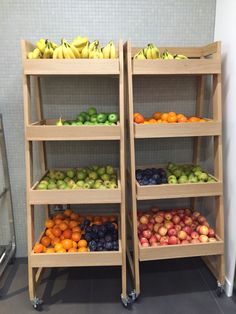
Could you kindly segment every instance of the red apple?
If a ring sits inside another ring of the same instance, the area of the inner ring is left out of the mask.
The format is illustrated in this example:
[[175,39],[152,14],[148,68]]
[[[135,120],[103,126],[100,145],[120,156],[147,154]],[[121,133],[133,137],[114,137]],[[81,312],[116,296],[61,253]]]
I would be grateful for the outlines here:
[[164,219],[165,212],[162,210],[163,211],[159,211],[158,214],[159,215],[163,217]]
[[191,226],[192,229],[195,230],[197,228],[198,224],[197,222],[193,222]]
[[215,233],[214,229],[210,228],[209,227],[208,236],[208,237],[212,238],[215,237]]
[[146,243],[150,243],[147,241],[149,240],[144,237],[140,237],[140,242],[141,244]]
[[184,213],[185,211],[185,215],[191,215],[192,213],[192,211],[191,210],[187,208],[188,209],[185,209]]
[[178,238],[175,236],[170,236],[168,240],[168,244],[170,245],[174,245],[178,244]]
[[181,228],[185,227],[185,223],[182,221],[180,221],[179,226],[180,224]]
[[150,224],[151,222],[154,226],[155,223],[155,219],[152,217],[149,222]]
[[176,229],[172,228],[168,230],[168,236],[176,236],[177,234],[177,233]]
[[158,223],[162,223],[164,220],[163,216],[159,215],[161,214],[159,212],[158,215],[155,216],[155,222]]
[[155,233],[155,235],[157,239],[158,243],[160,241],[161,237],[161,235],[157,233]]
[[148,229],[148,228],[147,224],[142,224],[140,223],[138,227],[139,230],[143,231]]
[[147,230],[149,229],[145,230],[144,230],[142,234],[143,236],[144,237],[148,239],[150,239],[152,235],[152,234],[151,230]]
[[188,216],[185,216],[184,220],[183,221],[186,226],[191,226],[193,222],[192,218]]
[[196,230],[199,234],[200,232],[201,225],[198,225],[196,229]]
[[155,232],[158,232],[159,228],[163,225],[161,224],[157,223],[153,226],[155,227],[153,228]]
[[203,225],[199,228],[199,233],[202,235],[208,235],[209,232],[209,228],[207,226]]
[[152,242],[151,245],[151,247],[156,247],[160,245],[160,244],[156,242]]
[[193,220],[197,220],[200,215],[201,214],[197,211],[194,211],[192,214],[192,216]]
[[194,239],[191,240],[191,243],[196,244],[196,243],[200,243],[199,239],[194,238]]
[[194,239],[198,239],[199,237],[199,236],[198,232],[194,231],[191,233],[191,238]]
[[207,235],[205,235],[201,234],[199,237],[200,242],[205,243],[209,241],[209,239]]
[[154,227],[154,224],[150,222],[147,224],[149,230],[151,230],[152,231]]
[[148,215],[143,215],[142,217],[141,215],[140,222],[142,224],[148,224],[149,220],[147,216]]
[[173,223],[175,224],[179,224],[179,223],[181,220],[179,216],[178,215],[174,215],[172,219]]
[[190,235],[187,235],[187,236],[186,240],[191,241],[192,239]]
[[149,243],[144,243],[143,242],[142,247],[149,247],[150,246]]
[[206,220],[207,219],[203,216],[202,215],[198,216],[198,222],[201,224],[203,224]]
[[187,233],[184,231],[182,230],[178,232],[178,238],[181,240],[186,240],[187,236]]
[[164,224],[164,225],[168,230],[174,227],[174,223],[171,221],[166,221]]
[[172,215],[171,212],[167,212],[167,214],[166,212],[164,216],[165,220],[170,221],[172,219]]
[[183,209],[178,209],[177,212],[179,214],[184,214],[185,210]]
[[165,236],[161,237],[160,241],[160,245],[168,245],[168,241],[169,237],[168,236]]
[[166,230],[168,229],[164,227],[160,227],[158,231],[161,236],[165,236],[166,235],[168,230]]
[[190,226],[186,226],[181,229],[184,231],[189,235],[191,235],[192,231],[193,231]]
[[202,225],[207,226],[209,229],[210,226],[208,222],[206,220],[205,223],[204,221]]
[[154,235],[153,234],[149,240],[150,245],[151,244],[157,242],[158,242],[157,239],[158,238]]
[[211,237],[207,240],[209,240],[209,242],[217,242],[217,239],[213,237]]
[[181,230],[183,228],[178,224],[174,226],[174,227],[177,232]]
[[182,239],[181,244],[188,244],[191,243],[187,240],[183,240]]

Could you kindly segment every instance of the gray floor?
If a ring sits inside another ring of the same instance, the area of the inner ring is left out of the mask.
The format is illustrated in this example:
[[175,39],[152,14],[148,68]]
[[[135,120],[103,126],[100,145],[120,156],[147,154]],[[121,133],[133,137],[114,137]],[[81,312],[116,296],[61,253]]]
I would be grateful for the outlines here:
[[[126,309],[121,305],[119,297],[120,293],[120,269],[115,267],[107,268],[83,268],[59,269],[47,270],[44,274],[43,280],[38,289],[38,296],[42,297],[44,301],[43,309],[45,313],[68,314],[104,314],[143,313],[147,314],[151,313],[166,314],[236,314],[236,297],[230,298],[224,297],[218,298],[215,294],[216,282],[200,259],[186,259],[184,260],[179,260],[152,262],[142,263],[141,270],[141,274],[142,292],[140,297],[134,305],[130,308]],[[19,314],[36,313],[29,301],[27,287],[27,264],[26,259],[17,259],[14,265],[9,266],[6,274],[1,282],[0,314]]]

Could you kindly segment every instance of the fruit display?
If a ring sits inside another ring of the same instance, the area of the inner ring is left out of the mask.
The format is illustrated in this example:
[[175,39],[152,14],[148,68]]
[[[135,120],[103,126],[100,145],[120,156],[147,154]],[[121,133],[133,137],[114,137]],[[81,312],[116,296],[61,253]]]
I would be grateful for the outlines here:
[[153,113],[152,117],[146,118],[141,114],[137,112],[138,113],[135,113],[133,117],[133,121],[138,124],[147,124],[166,123],[178,123],[197,122],[206,122],[211,121],[205,119],[201,117],[191,116],[189,117],[183,114],[174,112],[167,112],[163,113],[161,112],[157,112]]
[[64,253],[96,251],[115,251],[119,250],[118,235],[118,224],[116,216],[84,216],[72,211],[71,209],[66,209],[65,211],[56,214],[45,221],[45,231],[39,242],[35,244],[33,249],[34,253]]
[[114,113],[107,113],[101,112],[103,113],[98,113],[96,108],[95,107],[92,107],[88,108],[87,112],[82,112],[78,114],[75,120],[63,120],[61,116],[58,121],[56,123],[57,126],[61,126],[65,125],[69,126],[88,125],[116,125],[119,119],[118,114],[113,112]]
[[197,211],[193,211],[189,209],[182,209],[160,210],[156,208],[151,208],[149,211],[145,212],[138,211],[138,235],[139,241],[142,247],[154,247],[168,245],[189,244],[193,244],[213,242],[217,241],[214,229],[210,227],[206,218]]
[[87,37],[78,36],[70,43],[63,38],[61,40],[60,46],[47,39],[41,38],[36,44],[36,48],[27,55],[28,59],[75,59],[79,58],[100,59],[112,59],[116,58],[116,49],[113,41],[109,41],[109,42],[105,47],[101,47],[98,40],[96,40],[90,43]]
[[178,60],[189,59],[184,55],[180,54],[176,54],[174,55],[170,53],[169,53],[167,49],[162,53],[160,53],[160,51],[155,44],[151,43],[144,48],[140,50],[135,54],[133,58],[136,59],[140,60],[151,59],[156,59],[173,60],[173,59]]
[[167,183],[170,184],[198,183],[209,183],[216,182],[215,178],[203,171],[203,169],[199,166],[195,166],[191,164],[177,165],[173,163],[169,163],[166,168],[156,168],[136,169],[136,179],[141,186],[146,185],[158,185]]
[[83,168],[71,169],[60,171],[62,170],[49,170],[45,177],[39,182],[36,188],[38,190],[53,190],[57,189],[61,190],[74,189],[114,189],[118,188],[117,181],[117,176],[116,171],[113,167],[108,165],[100,167],[96,165],[92,165],[94,166]]

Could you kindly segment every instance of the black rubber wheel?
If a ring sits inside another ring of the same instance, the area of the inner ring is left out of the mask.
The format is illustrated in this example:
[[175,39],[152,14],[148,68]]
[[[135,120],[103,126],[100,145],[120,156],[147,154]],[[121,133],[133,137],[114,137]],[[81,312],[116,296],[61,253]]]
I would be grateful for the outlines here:
[[218,288],[217,286],[216,293],[217,297],[220,297],[218,298],[222,297],[222,296],[224,292],[223,287],[219,286]]

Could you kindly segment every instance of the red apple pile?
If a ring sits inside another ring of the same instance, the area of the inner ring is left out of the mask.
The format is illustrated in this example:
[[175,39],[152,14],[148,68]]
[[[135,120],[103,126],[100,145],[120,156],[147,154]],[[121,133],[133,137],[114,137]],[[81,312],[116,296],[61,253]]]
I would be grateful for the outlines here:
[[138,235],[140,243],[144,247],[153,247],[166,245],[189,244],[212,242],[216,241],[214,229],[210,228],[209,224],[204,216],[197,211],[192,211],[189,209],[174,209],[166,211],[155,208],[151,208],[148,212],[142,212],[138,211]]

